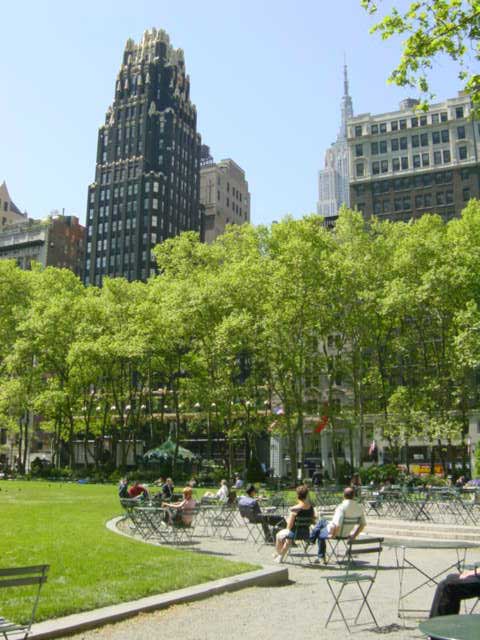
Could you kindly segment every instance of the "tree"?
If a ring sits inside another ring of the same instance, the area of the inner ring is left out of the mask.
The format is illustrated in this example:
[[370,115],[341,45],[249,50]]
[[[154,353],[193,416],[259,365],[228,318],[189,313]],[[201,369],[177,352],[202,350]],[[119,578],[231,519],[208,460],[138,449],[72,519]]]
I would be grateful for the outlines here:
[[[480,0],[417,0],[410,3],[406,10],[400,11],[394,7],[372,28],[372,32],[379,32],[383,40],[387,40],[396,35],[407,36],[402,44],[403,48],[399,64],[392,72],[389,81],[401,86],[417,87],[430,101],[433,96],[427,76],[437,55],[446,55],[460,65],[459,78],[463,83],[465,91],[470,94],[476,113],[480,112],[480,75],[474,68],[480,60]],[[374,0],[361,0],[362,5],[371,15],[378,11],[378,3]]]

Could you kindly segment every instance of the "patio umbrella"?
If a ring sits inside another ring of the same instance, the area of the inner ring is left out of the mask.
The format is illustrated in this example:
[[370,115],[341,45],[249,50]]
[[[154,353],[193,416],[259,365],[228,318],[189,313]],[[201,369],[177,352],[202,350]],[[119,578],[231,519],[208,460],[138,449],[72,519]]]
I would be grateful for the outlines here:
[[[169,438],[160,446],[146,452],[143,457],[146,462],[157,461],[166,461],[174,458],[177,444]],[[177,459],[189,462],[197,460],[199,458],[193,452],[181,446],[178,446]]]

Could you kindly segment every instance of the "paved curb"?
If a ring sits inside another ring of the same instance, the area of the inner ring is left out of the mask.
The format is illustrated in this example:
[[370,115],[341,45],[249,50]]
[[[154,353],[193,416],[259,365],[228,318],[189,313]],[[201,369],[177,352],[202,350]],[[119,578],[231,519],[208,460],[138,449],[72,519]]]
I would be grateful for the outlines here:
[[[265,568],[226,578],[170,592],[98,609],[51,620],[33,625],[28,640],[43,640],[60,637],[122,620],[142,612],[147,612],[166,608],[172,605],[191,602],[223,593],[230,592],[253,586],[274,586],[286,584],[288,580],[288,567],[265,567]],[[108,528],[120,534],[114,527],[119,517],[107,524]]]

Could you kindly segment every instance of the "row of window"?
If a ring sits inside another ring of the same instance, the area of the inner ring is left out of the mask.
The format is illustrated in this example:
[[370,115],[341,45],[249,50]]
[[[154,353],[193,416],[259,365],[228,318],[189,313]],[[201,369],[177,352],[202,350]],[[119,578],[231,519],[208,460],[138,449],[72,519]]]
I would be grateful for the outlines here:
[[[374,181],[372,184],[372,190],[374,194],[386,193],[392,190],[395,191],[407,190],[430,187],[435,184],[438,185],[449,184],[453,182],[453,171],[442,171],[444,172],[419,174],[411,177],[397,178],[394,180],[386,180]],[[354,193],[358,196],[365,194],[369,188],[364,184],[360,184],[353,187]],[[469,171],[462,172],[462,180],[468,179],[469,175]]]
[[[450,142],[449,129],[439,131],[435,131],[430,134],[425,133],[412,135],[410,139],[412,148],[424,147],[429,145],[429,135],[431,135],[433,145]],[[389,141],[385,140],[370,143],[370,151],[371,155],[376,155],[388,153],[388,142],[390,142],[390,150],[393,152],[400,150],[408,150],[408,138],[406,137],[394,138]],[[365,145],[361,143],[355,145],[355,156],[360,157],[364,155]],[[466,138],[466,133],[464,125],[457,127],[457,139],[462,140]]]
[[[370,133],[373,135],[383,134],[389,131],[393,132],[407,129],[407,118],[402,119],[396,119],[389,122],[374,123],[370,125]],[[427,126],[430,118],[430,124],[434,125],[448,121],[448,113],[445,111],[441,112],[426,115],[414,116],[409,119],[411,128]],[[458,119],[464,118],[464,107],[460,106],[455,108],[455,118]],[[364,133],[363,125],[355,125],[355,137],[361,137]],[[368,125],[365,125],[365,134],[368,134]]]
[[[414,169],[419,168],[425,168],[431,166],[431,161],[433,157],[433,163],[436,167],[442,164],[447,164],[451,162],[451,154],[449,149],[443,149],[442,151],[438,150],[433,152],[433,156],[428,152],[412,155],[412,165]],[[390,169],[394,172],[402,170],[408,170],[409,166],[409,160],[407,156],[398,158],[394,158],[390,161],[386,159],[384,160],[371,162],[371,171],[372,175],[378,175],[388,173]],[[364,162],[357,162],[355,168],[356,177],[363,177],[366,175]],[[457,151],[459,160],[466,160],[468,156],[468,150],[466,146],[460,146]]]

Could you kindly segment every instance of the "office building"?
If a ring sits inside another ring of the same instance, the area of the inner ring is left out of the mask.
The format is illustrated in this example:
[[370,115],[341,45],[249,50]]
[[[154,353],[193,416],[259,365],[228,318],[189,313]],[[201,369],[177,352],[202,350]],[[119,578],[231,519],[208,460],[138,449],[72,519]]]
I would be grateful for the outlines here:
[[44,220],[29,219],[20,223],[7,225],[0,232],[0,259],[14,259],[22,269],[29,269],[34,260],[45,267],[51,266],[71,269],[77,276],[82,277],[84,254],[85,227],[80,224],[77,216],[66,216],[55,213]]
[[11,198],[5,180],[0,186],[0,231],[7,225],[23,222],[27,219],[27,214],[20,211]]
[[85,283],[101,285],[103,277],[124,276],[130,280],[145,279],[156,269],[152,250],[156,244],[185,230],[201,230],[199,202],[200,138],[196,130],[196,109],[190,99],[190,81],[186,72],[183,51],[172,47],[167,34],[162,30],[145,31],[138,45],[130,38],[126,44],[120,69],[116,79],[114,101],[107,111],[104,124],[99,128],[95,180],[88,190],[87,221],[87,246],[85,256]]
[[373,214],[380,218],[396,221],[419,217],[425,213],[438,213],[446,220],[459,216],[469,199],[480,195],[480,124],[471,117],[471,103],[467,94],[461,93],[456,97],[430,106],[428,112],[418,111],[416,100],[407,99],[402,102],[398,111],[376,115],[364,114],[351,118],[348,122],[348,140],[351,178],[350,185],[351,206],[360,209],[368,220]]
[[341,104],[341,125],[336,140],[327,151],[325,157],[325,168],[319,172],[318,184],[319,198],[317,205],[317,213],[324,217],[326,226],[332,226],[338,215],[338,212],[343,203],[348,207],[350,203],[349,186],[349,165],[347,135],[347,120],[353,116],[353,104],[349,92],[347,68],[344,65],[344,92]]
[[202,156],[200,174],[200,201],[204,208],[204,218],[203,237],[206,243],[213,242],[225,229],[228,224],[242,224],[250,221],[250,195],[244,170],[232,160],[228,159],[215,163],[210,155],[209,148],[204,145],[202,149]]

